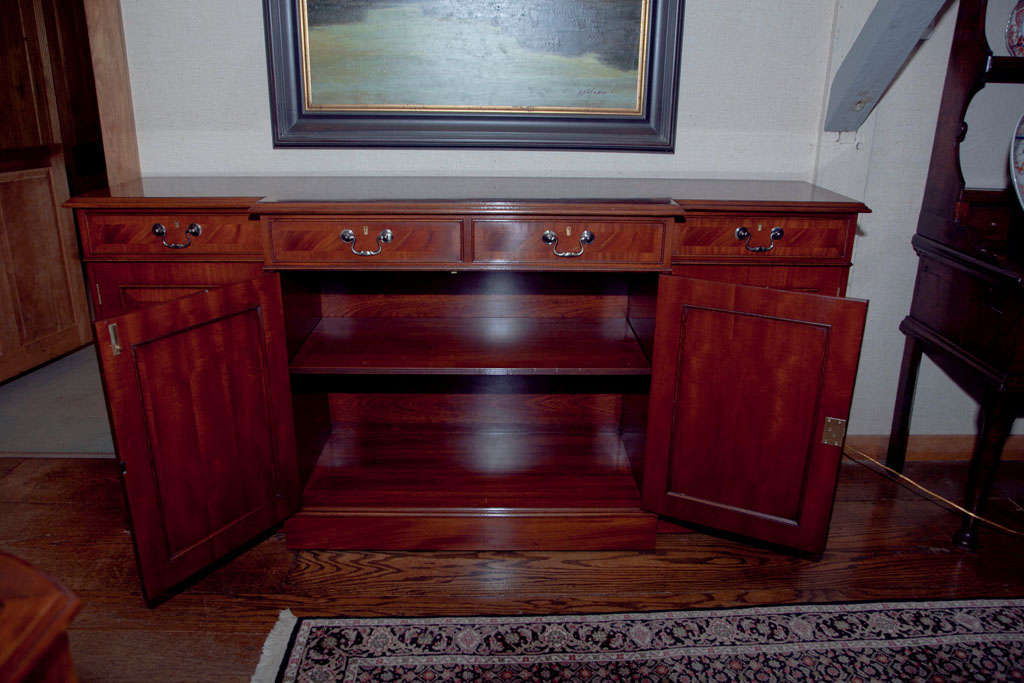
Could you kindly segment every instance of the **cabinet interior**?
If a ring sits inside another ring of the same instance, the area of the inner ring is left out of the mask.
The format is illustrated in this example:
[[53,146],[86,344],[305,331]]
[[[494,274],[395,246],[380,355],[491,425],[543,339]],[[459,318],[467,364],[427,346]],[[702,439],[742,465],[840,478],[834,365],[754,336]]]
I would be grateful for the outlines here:
[[282,272],[288,351],[302,473],[308,480],[303,496],[303,511],[356,509],[463,510],[639,509],[657,275],[652,273],[524,272]]

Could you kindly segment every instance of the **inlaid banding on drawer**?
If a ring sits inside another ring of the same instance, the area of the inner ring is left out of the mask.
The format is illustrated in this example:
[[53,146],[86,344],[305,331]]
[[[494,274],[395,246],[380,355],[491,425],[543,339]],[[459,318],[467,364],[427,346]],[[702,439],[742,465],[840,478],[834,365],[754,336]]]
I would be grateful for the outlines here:
[[380,264],[453,264],[461,262],[461,244],[462,222],[455,220],[378,220],[353,218],[349,220],[325,219],[267,219],[270,249],[269,258],[272,263],[327,264],[343,264],[368,267]]
[[258,256],[263,252],[258,221],[250,220],[248,214],[233,215],[188,213],[174,214],[146,213],[132,214],[85,213],[81,230],[84,256],[89,257],[169,256],[185,260],[195,256]]
[[851,217],[735,215],[711,216],[689,215],[684,223],[678,226],[673,258],[680,259],[707,257],[840,259],[849,256],[849,245],[852,223]]
[[621,220],[617,221],[577,219],[526,220],[510,219],[502,220],[482,219],[472,221],[473,259],[474,263],[519,264],[553,266],[661,266],[665,260],[666,224],[662,222]]

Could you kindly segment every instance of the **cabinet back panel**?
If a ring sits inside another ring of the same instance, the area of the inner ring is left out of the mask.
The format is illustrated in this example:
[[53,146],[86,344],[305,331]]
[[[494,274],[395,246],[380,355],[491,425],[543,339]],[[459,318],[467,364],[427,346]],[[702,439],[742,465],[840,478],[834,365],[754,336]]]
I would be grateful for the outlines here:
[[625,318],[631,283],[639,279],[653,281],[651,276],[598,273],[434,272],[360,272],[356,273],[306,274],[288,274],[288,279],[295,280],[304,291],[314,287],[320,292],[322,315],[326,317],[509,317],[574,318]]
[[324,294],[323,311],[325,317],[525,317],[540,318],[621,318],[625,316],[626,296],[609,296],[537,294],[510,295],[498,294],[409,294],[400,296],[367,294]]
[[623,397],[619,394],[465,394],[409,393],[399,394],[333,393],[329,395],[331,418],[335,428],[379,427],[390,425],[396,428],[433,426],[448,429],[486,426],[513,429],[558,429],[577,433],[618,429],[622,412]]

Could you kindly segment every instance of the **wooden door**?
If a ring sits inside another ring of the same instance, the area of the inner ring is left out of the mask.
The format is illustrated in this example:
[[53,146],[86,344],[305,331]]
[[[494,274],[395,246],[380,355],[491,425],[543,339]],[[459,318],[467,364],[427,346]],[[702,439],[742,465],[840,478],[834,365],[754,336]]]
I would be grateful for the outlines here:
[[[643,499],[646,509],[682,521],[816,553],[824,549],[865,320],[867,302],[662,275],[659,284]],[[825,433],[826,420],[839,427],[838,436]]]
[[96,322],[96,337],[116,446],[123,468],[125,489],[144,594],[149,602],[280,521],[297,508],[299,495],[280,289],[277,275],[266,275],[257,280],[236,284]]
[[62,206],[69,196],[61,153],[53,147],[0,151],[0,382],[88,343],[91,339],[88,310],[71,212]]
[[132,261],[128,262],[90,262],[87,272],[88,290],[91,296],[96,319],[108,318],[139,309],[228,285],[247,281],[261,276],[263,272],[263,263],[183,262]]

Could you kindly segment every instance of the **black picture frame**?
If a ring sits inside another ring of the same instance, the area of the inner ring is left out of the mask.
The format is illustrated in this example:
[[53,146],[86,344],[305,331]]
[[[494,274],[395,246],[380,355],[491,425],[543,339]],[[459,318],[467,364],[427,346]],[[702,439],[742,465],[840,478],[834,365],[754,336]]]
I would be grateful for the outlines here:
[[645,91],[640,113],[629,115],[573,115],[525,112],[506,113],[393,111],[313,111],[306,108],[303,90],[303,59],[298,0],[264,0],[265,23],[273,145],[282,148],[376,147],[381,148],[493,148],[673,152],[677,104],[684,0],[650,0]]

